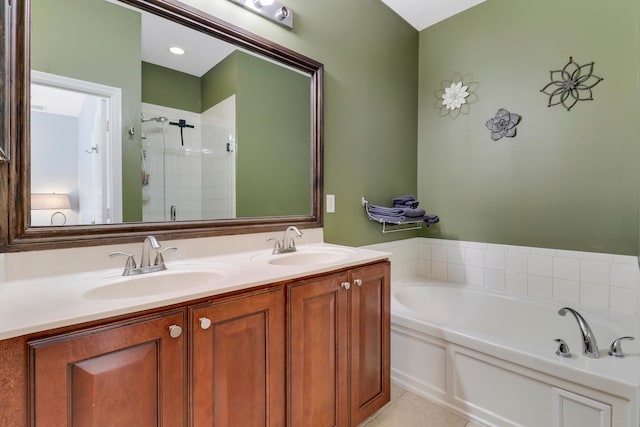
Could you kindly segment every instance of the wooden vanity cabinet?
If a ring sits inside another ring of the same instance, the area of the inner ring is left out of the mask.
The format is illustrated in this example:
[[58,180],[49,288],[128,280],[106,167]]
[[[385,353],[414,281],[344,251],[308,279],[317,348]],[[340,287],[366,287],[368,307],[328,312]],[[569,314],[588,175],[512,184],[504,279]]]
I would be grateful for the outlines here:
[[313,280],[299,282],[288,287],[289,298],[288,327],[289,332],[288,367],[288,426],[322,427],[329,426],[343,427],[349,425],[348,358],[348,292],[342,285],[347,282],[347,275],[343,273],[323,277]]
[[312,280],[298,282],[288,286],[289,309],[288,314],[289,345],[288,354],[288,425],[292,427],[301,426],[356,426],[374,413],[390,400],[390,364],[389,341],[390,312],[389,305],[389,263],[385,262],[351,270],[347,272],[325,276]]
[[[179,307],[101,325],[63,329],[60,334],[41,338],[36,334],[10,342],[22,343],[28,367],[23,371],[15,359],[16,374],[8,382],[17,385],[28,382],[28,425],[37,427],[83,426],[137,427],[156,426],[273,427],[356,426],[389,401],[390,392],[389,335],[389,262],[379,262],[352,269],[320,275],[313,278],[223,295],[201,302],[186,302]],[[20,398],[11,405],[0,406],[5,415],[20,412]]]
[[31,424],[40,427],[72,426],[76,427],[95,426],[125,427],[136,426],[185,426],[185,412],[186,395],[184,386],[186,370],[185,334],[181,330],[185,324],[185,310],[177,310],[144,317],[28,342],[31,392],[29,401]]
[[357,426],[390,401],[390,284],[389,263],[369,266],[350,271],[349,278],[352,285],[350,291],[350,354],[351,426]]
[[198,305],[190,308],[190,360],[191,408],[192,426],[239,427],[284,427],[285,389],[285,375],[284,292],[281,286],[271,291]]

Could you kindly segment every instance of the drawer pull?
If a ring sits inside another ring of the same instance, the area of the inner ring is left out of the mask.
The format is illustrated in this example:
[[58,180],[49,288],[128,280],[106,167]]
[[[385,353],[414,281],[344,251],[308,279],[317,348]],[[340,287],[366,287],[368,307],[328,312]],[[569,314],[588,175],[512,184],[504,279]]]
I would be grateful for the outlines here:
[[340,284],[342,285],[341,286],[347,290],[349,290],[351,286],[350,282],[344,282]]
[[180,337],[182,333],[182,329],[180,326],[176,325],[173,325],[169,326],[169,333],[172,338],[176,338]]
[[355,279],[354,282],[354,284],[360,287],[363,283],[362,279]]
[[201,329],[205,330],[209,328],[210,327],[212,323],[210,319],[205,317],[201,317],[200,319],[199,317],[199,322]]

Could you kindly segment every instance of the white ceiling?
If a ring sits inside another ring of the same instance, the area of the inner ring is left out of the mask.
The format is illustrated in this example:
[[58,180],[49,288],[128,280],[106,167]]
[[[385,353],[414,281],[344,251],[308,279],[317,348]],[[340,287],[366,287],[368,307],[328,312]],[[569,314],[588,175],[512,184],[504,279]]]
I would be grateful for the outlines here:
[[420,31],[436,23],[485,1],[486,0],[380,0],[382,1],[416,29]]
[[[235,50],[235,46],[205,34],[149,13],[142,12],[142,60],[151,63],[200,77]],[[179,46],[186,51],[184,55],[176,55],[169,52],[170,46]]]
[[[141,14],[141,57],[142,61],[158,65],[200,77],[235,50],[239,48],[223,41],[157,16],[129,5],[118,0],[105,0],[115,5],[136,11]],[[179,46],[185,50],[185,55],[176,55],[169,52],[170,46]]]

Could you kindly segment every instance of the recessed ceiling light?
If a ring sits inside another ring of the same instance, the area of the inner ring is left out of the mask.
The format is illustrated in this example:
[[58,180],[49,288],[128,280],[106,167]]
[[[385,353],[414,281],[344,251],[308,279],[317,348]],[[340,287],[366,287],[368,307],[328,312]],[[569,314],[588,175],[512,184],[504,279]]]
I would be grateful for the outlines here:
[[182,48],[178,46],[173,46],[169,47],[169,49],[170,52],[176,55],[183,55],[185,52],[186,51]]

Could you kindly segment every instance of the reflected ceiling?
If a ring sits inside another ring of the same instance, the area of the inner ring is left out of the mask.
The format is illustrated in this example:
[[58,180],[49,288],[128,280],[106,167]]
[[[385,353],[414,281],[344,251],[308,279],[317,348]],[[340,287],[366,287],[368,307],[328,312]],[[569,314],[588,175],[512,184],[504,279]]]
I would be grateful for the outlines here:
[[[238,47],[198,31],[194,31],[187,27],[116,0],[105,0],[119,6],[138,11],[141,15],[141,57],[144,62],[155,64],[195,76],[200,77],[225,58]],[[185,55],[176,55],[169,52],[169,47],[178,46],[185,50]]]

